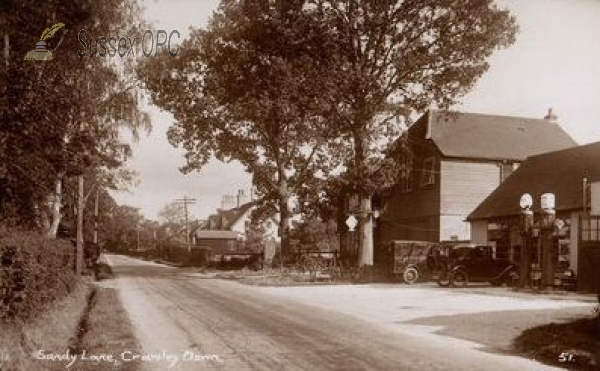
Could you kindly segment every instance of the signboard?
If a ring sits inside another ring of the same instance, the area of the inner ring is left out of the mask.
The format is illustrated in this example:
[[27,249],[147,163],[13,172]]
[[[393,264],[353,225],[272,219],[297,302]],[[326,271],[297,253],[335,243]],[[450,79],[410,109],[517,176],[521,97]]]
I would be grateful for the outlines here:
[[358,224],[358,220],[357,219],[354,215],[350,215],[346,220],[346,224],[349,228],[350,231],[354,231],[354,230]]
[[590,185],[591,195],[590,199],[591,211],[591,215],[600,215],[600,182],[592,182]]
[[521,196],[519,204],[522,209],[530,209],[533,204],[533,200],[532,196],[528,193],[526,193]]
[[541,195],[541,208],[545,210],[551,210],[555,208],[555,195],[552,193],[546,193]]

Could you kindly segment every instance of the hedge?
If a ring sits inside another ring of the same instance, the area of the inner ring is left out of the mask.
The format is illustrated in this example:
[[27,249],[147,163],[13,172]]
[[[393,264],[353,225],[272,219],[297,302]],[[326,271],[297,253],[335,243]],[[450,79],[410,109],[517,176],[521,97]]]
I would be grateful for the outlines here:
[[9,321],[19,319],[24,320],[40,314],[49,304],[66,296],[74,289],[76,281],[74,270],[74,248],[71,242],[64,240],[54,240],[48,239],[36,233],[10,230],[0,227],[0,321]]

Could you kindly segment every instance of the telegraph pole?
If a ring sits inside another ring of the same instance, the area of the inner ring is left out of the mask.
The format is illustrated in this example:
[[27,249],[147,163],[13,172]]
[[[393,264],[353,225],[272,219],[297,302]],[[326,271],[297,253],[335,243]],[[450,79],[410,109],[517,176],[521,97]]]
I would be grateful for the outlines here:
[[188,209],[188,205],[190,205],[195,204],[197,200],[193,198],[188,198],[188,197],[184,195],[185,196],[181,199],[177,199],[173,202],[182,203],[184,207],[185,219],[186,242],[187,249],[189,252],[190,248],[189,227]]

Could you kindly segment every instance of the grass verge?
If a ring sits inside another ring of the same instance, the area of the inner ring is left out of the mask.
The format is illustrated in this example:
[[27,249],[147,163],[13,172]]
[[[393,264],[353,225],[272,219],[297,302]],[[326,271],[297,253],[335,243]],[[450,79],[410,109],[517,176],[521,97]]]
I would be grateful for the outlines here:
[[[124,351],[133,354],[141,354],[141,348],[135,337],[129,318],[119,299],[117,290],[108,288],[98,287],[88,279],[77,284],[75,290],[67,297],[50,306],[44,314],[26,322],[0,323],[0,371],[57,370],[69,369],[81,371],[102,370],[137,370],[141,368],[139,363],[123,361],[122,355]],[[101,264],[96,272],[97,279],[107,279],[113,276],[109,265]]]
[[62,368],[59,361],[41,364],[34,356],[41,351],[47,354],[64,354],[69,347],[74,334],[76,334],[79,324],[79,320],[85,312],[87,299],[92,289],[87,282],[79,282],[68,296],[51,305],[43,314],[25,322],[20,321],[0,323],[0,370],[49,370]]
[[137,370],[141,368],[139,363],[125,361],[122,353],[131,352],[128,354],[141,354],[141,348],[133,333],[133,329],[127,314],[120,301],[116,290],[108,288],[98,288],[94,289],[89,299],[87,312],[81,319],[78,336],[71,348],[73,353],[78,355],[74,369],[83,371],[112,369],[119,370]]
[[525,330],[514,342],[516,350],[526,356],[547,364],[563,367],[574,370],[600,370],[600,317],[596,315],[591,317],[582,318],[566,323],[553,323]]

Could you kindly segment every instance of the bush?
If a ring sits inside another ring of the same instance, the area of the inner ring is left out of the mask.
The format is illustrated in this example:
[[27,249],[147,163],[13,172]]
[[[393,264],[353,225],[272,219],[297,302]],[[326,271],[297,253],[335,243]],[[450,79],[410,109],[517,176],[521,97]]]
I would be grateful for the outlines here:
[[75,288],[76,278],[74,272],[74,249],[72,244],[65,240],[51,240],[32,232],[24,232],[5,229],[0,227],[0,321],[30,318],[39,314],[51,303],[68,295]]

